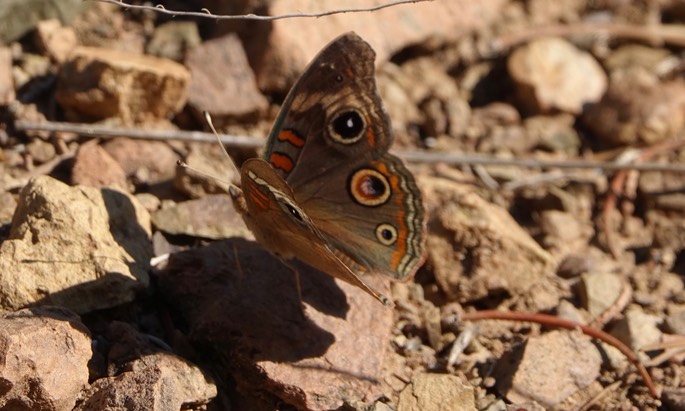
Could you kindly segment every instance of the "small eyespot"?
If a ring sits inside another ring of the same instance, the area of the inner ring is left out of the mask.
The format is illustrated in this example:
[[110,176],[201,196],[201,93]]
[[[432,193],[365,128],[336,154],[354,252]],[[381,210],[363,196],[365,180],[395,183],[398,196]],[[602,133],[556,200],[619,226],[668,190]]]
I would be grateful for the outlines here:
[[376,228],[376,236],[379,241],[383,244],[388,246],[393,245],[397,241],[398,237],[397,229],[390,224],[386,223],[380,223]]
[[364,118],[357,110],[351,109],[346,110],[336,114],[329,124],[329,132],[332,138],[336,141],[343,144],[351,144],[357,142],[363,137],[366,126]]
[[289,204],[285,204],[285,206],[290,214],[292,216],[300,222],[304,222],[304,219],[302,215],[296,208]]
[[339,74],[338,74],[335,79],[337,83],[338,82],[339,83],[343,81],[343,76]]

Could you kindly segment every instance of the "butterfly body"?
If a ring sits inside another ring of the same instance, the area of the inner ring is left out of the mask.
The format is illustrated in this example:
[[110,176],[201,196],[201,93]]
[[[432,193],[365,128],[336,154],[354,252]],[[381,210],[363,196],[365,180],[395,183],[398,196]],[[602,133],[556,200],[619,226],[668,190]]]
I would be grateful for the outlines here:
[[241,186],[230,189],[234,204],[257,239],[266,249],[285,260],[296,258],[328,274],[360,287],[387,305],[389,300],[371,288],[360,278],[360,274],[375,273],[402,280],[412,276],[424,260],[425,215],[420,192],[411,174],[399,159],[387,152],[392,142],[390,123],[377,92],[374,77],[374,53],[370,46],[354,33],[347,33],[334,40],[315,57],[288,95],[269,135],[263,158],[246,160],[241,169]]

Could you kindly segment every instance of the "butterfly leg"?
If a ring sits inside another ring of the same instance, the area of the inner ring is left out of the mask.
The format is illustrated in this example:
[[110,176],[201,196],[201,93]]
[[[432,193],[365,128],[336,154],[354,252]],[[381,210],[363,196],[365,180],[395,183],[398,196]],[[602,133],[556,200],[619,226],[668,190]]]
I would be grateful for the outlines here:
[[295,280],[295,284],[298,298],[299,305],[301,310],[302,317],[304,318],[306,317],[305,312],[306,307],[304,303],[302,292],[299,269],[293,265],[286,260],[281,258],[282,263],[286,266],[293,272]]

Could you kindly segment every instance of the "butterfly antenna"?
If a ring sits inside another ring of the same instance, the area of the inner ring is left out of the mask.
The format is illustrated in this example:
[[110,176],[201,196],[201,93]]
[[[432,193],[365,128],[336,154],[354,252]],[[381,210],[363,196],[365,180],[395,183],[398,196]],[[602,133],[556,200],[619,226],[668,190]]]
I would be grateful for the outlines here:
[[207,111],[203,111],[204,117],[211,130],[215,136],[223,152],[236,172],[236,175],[240,175],[240,171],[231,157],[228,153],[223,144],[214,126],[210,115]]
[[182,160],[177,160],[176,165],[189,170],[196,174],[212,179],[226,185],[231,186],[234,184],[228,181],[216,176],[202,171],[190,166]]

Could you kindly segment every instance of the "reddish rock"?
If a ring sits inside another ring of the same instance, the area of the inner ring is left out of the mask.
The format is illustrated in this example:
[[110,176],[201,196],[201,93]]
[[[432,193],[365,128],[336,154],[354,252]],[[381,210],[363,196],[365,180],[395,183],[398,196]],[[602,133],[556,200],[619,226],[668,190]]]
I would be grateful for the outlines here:
[[192,75],[188,96],[188,103],[195,112],[199,120],[203,122],[202,111],[208,111],[216,127],[220,127],[231,120],[252,119],[267,109],[268,103],[257,87],[253,72],[249,65],[241,43],[235,34],[226,36],[205,42],[190,51],[185,62]]
[[202,409],[217,393],[216,387],[209,376],[205,375],[197,366],[169,352],[161,352],[143,335],[126,323],[112,322],[108,329],[107,338],[111,345],[107,354],[109,368],[114,375],[95,380],[83,395],[83,401],[73,410],[81,411],[158,410],[158,411],[192,409]]
[[[298,265],[306,310],[303,318],[291,270],[255,243],[238,239],[213,243],[206,247],[173,255],[166,270],[160,273],[159,284],[164,297],[173,304],[190,328],[188,335],[193,336],[195,344],[218,361],[215,368],[231,374],[242,390],[267,391],[300,408],[311,410],[338,409],[345,399],[371,399],[380,393],[381,370],[391,333],[393,312],[360,289],[340,282],[307,267]],[[373,282],[374,286],[387,293],[387,288]]]
[[117,162],[99,145],[97,140],[92,140],[80,146],[79,147],[74,158],[74,164],[72,168],[72,176],[71,180],[73,185],[83,185],[100,188],[105,187],[115,187],[123,190],[128,191],[128,185],[125,172]]
[[190,75],[186,68],[179,64],[170,60],[113,50],[88,47],[77,47],[68,60],[62,65],[55,98],[64,109],[69,118],[75,121],[93,121],[116,117],[123,125],[163,122],[182,109],[186,101]]
[[45,307],[22,310],[0,315],[0,394],[0,409],[8,410],[59,411],[72,411],[81,391],[87,386],[89,377],[88,362],[92,355],[90,334],[77,315],[63,308],[57,307]]
[[176,165],[179,157],[167,143],[160,141],[140,140],[121,137],[103,143],[103,148],[120,164],[127,176],[133,179],[134,183],[138,184],[143,183],[150,185],[172,179],[175,173]]
[[[448,41],[457,39],[466,32],[487,26],[488,22],[497,17],[506,2],[502,0],[492,0],[477,2],[465,0],[450,0],[418,3],[387,8],[370,13],[345,13],[332,15],[322,19],[308,19],[305,25],[301,19],[281,19],[269,23],[269,28],[260,29],[252,27],[243,34],[245,46],[251,65],[256,71],[259,86],[263,90],[285,92],[297,78],[307,64],[323,46],[340,34],[349,31],[354,31],[371,44],[378,56],[377,62],[382,63],[395,53],[408,46],[423,42],[430,38]],[[278,0],[270,2],[268,13],[273,16],[297,12],[305,13],[341,9],[340,1],[330,0],[312,2],[305,0]],[[381,2],[356,1],[345,3],[344,8],[368,7]]]

